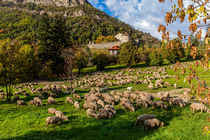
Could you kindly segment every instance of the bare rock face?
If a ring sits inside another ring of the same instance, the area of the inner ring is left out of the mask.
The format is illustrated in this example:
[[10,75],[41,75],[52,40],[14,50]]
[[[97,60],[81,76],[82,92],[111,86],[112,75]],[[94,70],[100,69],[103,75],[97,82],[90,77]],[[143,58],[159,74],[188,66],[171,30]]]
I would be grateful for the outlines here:
[[83,10],[78,10],[80,11],[74,12],[74,16],[77,17],[84,16],[85,14]]
[[76,6],[88,4],[88,1],[86,0],[0,0],[3,2],[14,2],[15,4],[20,3],[24,3],[22,4],[28,3],[32,3],[44,5],[52,5],[59,6],[70,7],[74,7]]
[[130,40],[130,36],[126,33],[124,34],[120,33],[116,35],[115,38],[119,40],[120,40],[121,44],[124,43],[131,41]]

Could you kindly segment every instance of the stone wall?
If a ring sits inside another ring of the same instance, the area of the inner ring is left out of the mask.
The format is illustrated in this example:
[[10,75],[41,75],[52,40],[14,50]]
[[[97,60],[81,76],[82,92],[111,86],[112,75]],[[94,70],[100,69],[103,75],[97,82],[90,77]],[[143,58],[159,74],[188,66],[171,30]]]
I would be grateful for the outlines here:
[[103,43],[92,44],[88,44],[88,47],[91,49],[108,49],[113,47],[114,46],[120,46],[121,42],[119,41],[115,42]]

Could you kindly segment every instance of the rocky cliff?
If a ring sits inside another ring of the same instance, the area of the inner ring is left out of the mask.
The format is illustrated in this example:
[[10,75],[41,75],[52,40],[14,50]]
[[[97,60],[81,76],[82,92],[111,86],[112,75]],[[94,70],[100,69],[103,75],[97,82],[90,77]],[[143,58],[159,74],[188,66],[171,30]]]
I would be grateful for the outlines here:
[[0,1],[5,2],[12,2],[17,4],[18,3],[24,3],[22,4],[28,3],[32,3],[44,5],[51,5],[60,6],[69,7],[73,7],[81,5],[89,4],[87,0],[0,0]]

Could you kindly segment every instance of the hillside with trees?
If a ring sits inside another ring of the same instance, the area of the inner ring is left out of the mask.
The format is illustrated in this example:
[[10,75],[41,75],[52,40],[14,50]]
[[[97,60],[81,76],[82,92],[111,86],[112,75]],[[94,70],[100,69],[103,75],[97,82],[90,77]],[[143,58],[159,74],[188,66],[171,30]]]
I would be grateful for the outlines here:
[[59,15],[64,17],[66,21],[66,25],[68,29],[69,33],[68,37],[72,43],[88,44],[90,41],[95,43],[98,37],[103,36],[115,35],[119,33],[123,33],[127,32],[133,39],[137,39],[143,43],[147,43],[152,44],[152,43],[159,44],[159,40],[153,37],[149,34],[136,30],[129,25],[122,22],[115,18],[111,17],[105,13],[95,8],[89,4],[81,5],[74,7],[57,7],[50,5],[46,6],[42,5],[37,5],[33,3],[17,4],[10,2],[0,2],[0,29],[5,32],[0,34],[0,40],[8,37],[19,38],[26,41],[26,42],[31,44],[37,42],[36,34],[38,33],[37,28],[40,19],[44,13],[49,14],[50,18],[54,18]]

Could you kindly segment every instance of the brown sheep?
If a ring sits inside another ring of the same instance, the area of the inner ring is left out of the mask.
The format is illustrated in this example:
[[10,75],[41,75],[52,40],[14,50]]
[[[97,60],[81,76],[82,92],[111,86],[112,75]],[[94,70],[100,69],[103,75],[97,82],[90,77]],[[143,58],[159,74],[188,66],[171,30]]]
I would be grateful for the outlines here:
[[65,114],[61,111],[55,111],[55,115],[58,117],[62,118],[64,120],[68,120],[68,117],[64,115]]
[[73,94],[73,98],[77,99],[81,99],[81,96],[77,94]]
[[155,115],[144,114],[139,116],[138,115],[136,122],[135,126],[136,125],[143,125],[145,120],[157,118],[156,117]]
[[24,100],[18,100],[17,103],[18,106],[23,105],[25,105],[26,104]]
[[50,104],[57,104],[57,103],[53,97],[48,97],[48,99],[47,103]]
[[42,105],[42,100],[38,97],[36,97],[33,99],[36,106],[42,106],[43,104]]
[[57,109],[51,108],[49,108],[48,111],[49,114],[55,114],[56,110]]
[[74,102],[74,107],[77,109],[81,108],[80,107],[79,102],[77,101]]
[[121,97],[117,95],[115,95],[114,98],[114,102],[117,103],[121,100]]
[[64,121],[65,120],[57,116],[50,116],[52,117],[48,117],[46,120],[46,127],[50,124],[56,124],[60,122],[62,122],[63,124]]
[[88,109],[86,112],[87,116],[90,117],[95,117],[96,119],[97,116],[96,111],[91,109]]
[[105,106],[104,100],[103,102],[101,99],[97,101],[97,104],[103,107]]
[[121,105],[124,110],[129,110],[133,112],[135,112],[135,109],[133,105],[128,101],[126,102],[121,102]]
[[0,99],[4,99],[5,95],[4,93],[0,93]]
[[154,103],[150,100],[146,100],[138,99],[137,98],[136,103],[137,106],[140,105],[146,108],[147,108]]
[[102,109],[96,116],[97,119],[111,119],[113,117],[113,113]]
[[164,110],[168,109],[168,106],[161,101],[155,101],[153,104],[153,109],[157,108],[162,109],[166,109]]
[[155,118],[153,119],[148,119],[144,121],[144,130],[148,131],[149,129],[156,128],[164,126],[164,123]]
[[73,99],[71,97],[67,97],[66,99],[66,103],[74,104]]
[[110,105],[106,105],[104,108],[104,110],[111,112],[115,115],[116,114],[116,110],[115,110],[114,106]]
[[83,106],[84,109],[90,109],[97,110],[98,108],[97,104],[95,103],[97,102],[85,102]]
[[29,103],[29,105],[34,105],[35,103],[35,101],[34,100],[30,100]]
[[196,111],[201,111],[201,113],[205,112],[210,113],[210,109],[207,108],[204,104],[200,103],[192,103],[190,107],[190,110],[194,113]]
[[186,104],[184,100],[180,98],[176,97],[172,98],[170,98],[169,103],[171,105],[177,105],[181,107],[186,106]]

